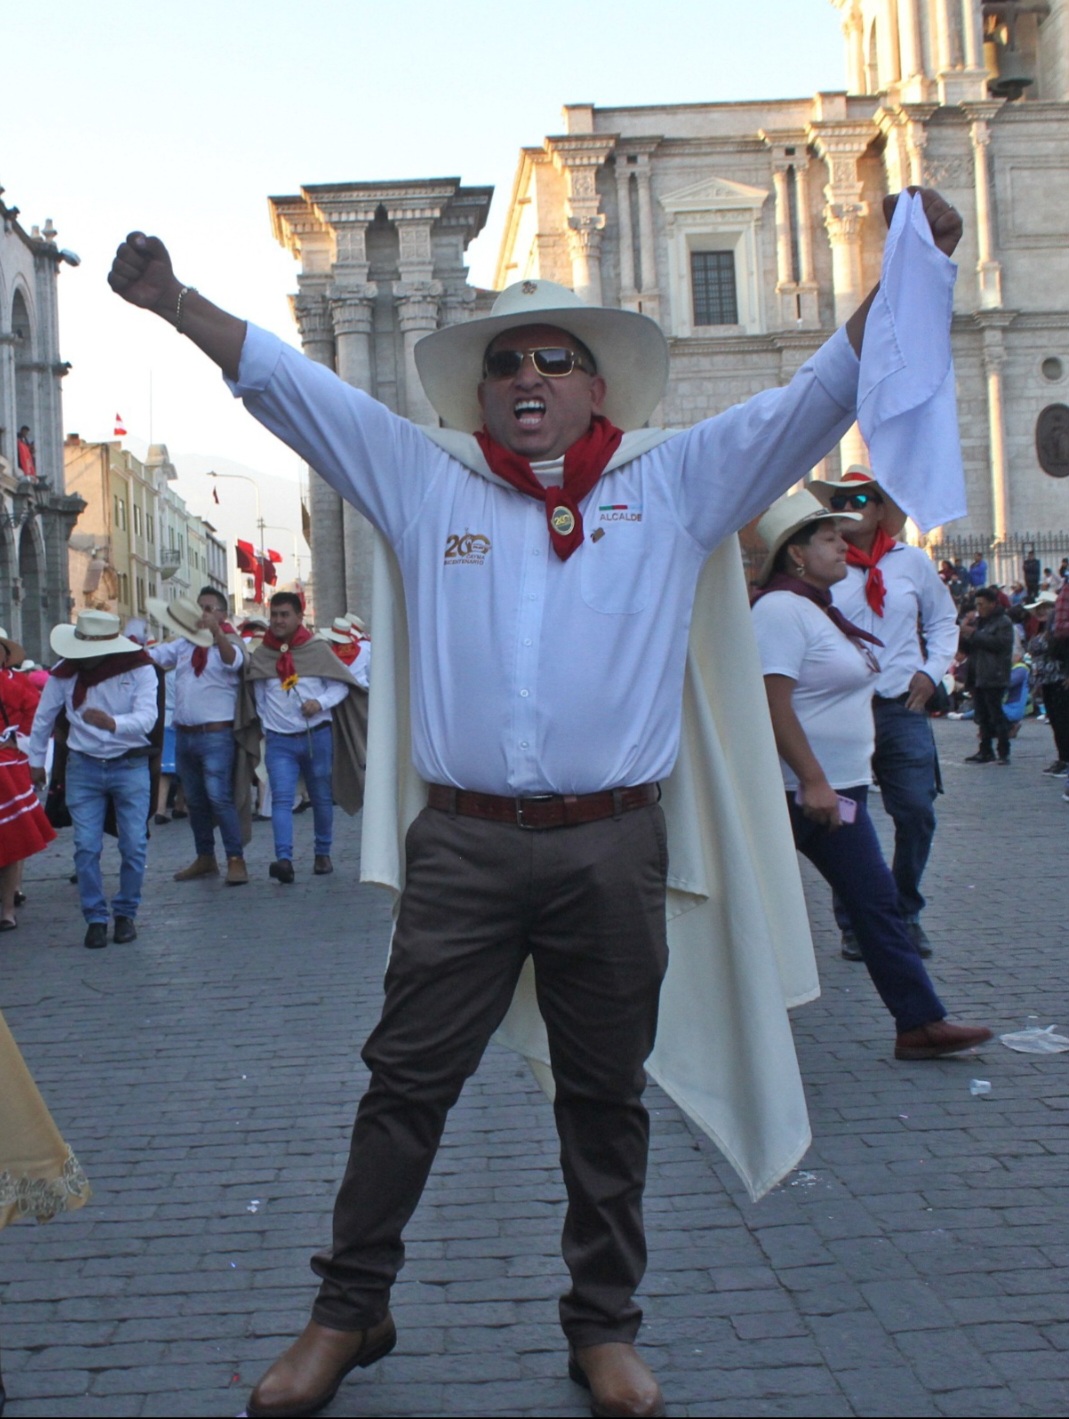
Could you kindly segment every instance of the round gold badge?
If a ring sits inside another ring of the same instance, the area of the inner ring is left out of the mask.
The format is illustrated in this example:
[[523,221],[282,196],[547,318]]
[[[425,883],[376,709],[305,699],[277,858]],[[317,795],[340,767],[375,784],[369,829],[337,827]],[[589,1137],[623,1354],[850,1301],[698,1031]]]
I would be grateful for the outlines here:
[[551,517],[552,526],[557,533],[563,536],[569,536],[575,528],[576,522],[574,514],[566,507],[561,505],[555,508]]

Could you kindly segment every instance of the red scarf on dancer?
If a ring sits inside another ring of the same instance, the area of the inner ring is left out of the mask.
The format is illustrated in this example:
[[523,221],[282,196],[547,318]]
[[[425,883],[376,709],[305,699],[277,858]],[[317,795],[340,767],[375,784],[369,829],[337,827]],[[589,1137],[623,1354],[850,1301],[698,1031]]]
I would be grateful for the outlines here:
[[122,674],[143,666],[152,666],[152,661],[144,650],[120,653],[108,656],[92,667],[87,667],[83,661],[68,659],[60,661],[51,673],[62,680],[76,679],[72,697],[74,709],[79,709],[85,700],[88,689]]
[[787,573],[777,573],[752,597],[752,604],[771,592],[786,591],[801,596],[817,605],[845,636],[859,644],[863,642],[883,648],[884,642],[851,622],[833,604],[830,591],[822,591]]
[[360,643],[352,640],[347,646],[339,643],[331,642],[331,648],[342,663],[349,666],[355,663],[360,653]]
[[847,543],[847,564],[853,566],[868,570],[865,589],[866,599],[871,609],[879,616],[883,617],[886,594],[884,579],[878,565],[885,554],[897,545],[895,539],[889,536],[882,526],[876,530],[871,549],[867,554],[851,544]]
[[[209,652],[212,647],[196,646],[192,652],[191,662],[195,676],[200,677],[203,673],[207,665]],[[224,633],[232,635],[236,633],[234,627],[227,621],[221,622],[221,628]]]
[[264,633],[262,644],[272,651],[279,652],[276,662],[276,670],[282,683],[297,673],[291,650],[313,639],[313,633],[303,626],[297,630],[289,641],[279,641],[269,629]]
[[621,441],[624,433],[602,416],[594,415],[589,430],[567,449],[563,463],[563,487],[545,487],[533,472],[530,460],[495,441],[485,429],[476,432],[475,436],[492,472],[526,495],[543,502],[552,546],[561,560],[567,560],[585,539],[579,503],[594,487]]

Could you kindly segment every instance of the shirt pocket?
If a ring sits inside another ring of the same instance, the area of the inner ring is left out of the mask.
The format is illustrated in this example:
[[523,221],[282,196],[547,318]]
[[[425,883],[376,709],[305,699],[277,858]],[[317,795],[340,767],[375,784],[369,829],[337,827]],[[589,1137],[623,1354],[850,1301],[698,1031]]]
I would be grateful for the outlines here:
[[[651,588],[650,548],[647,524],[644,519],[624,520],[626,513],[618,520],[597,522],[587,534],[578,554],[581,558],[580,571],[580,588],[583,602],[594,611],[611,615],[636,614],[645,610],[650,600]],[[595,537],[600,530],[604,535]]]

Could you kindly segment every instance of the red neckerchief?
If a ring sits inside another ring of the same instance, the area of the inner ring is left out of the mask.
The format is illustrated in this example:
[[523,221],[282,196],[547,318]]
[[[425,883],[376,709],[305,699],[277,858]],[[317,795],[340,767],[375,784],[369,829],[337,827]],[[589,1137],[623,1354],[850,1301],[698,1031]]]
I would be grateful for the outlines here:
[[898,544],[882,527],[877,527],[870,552],[866,554],[852,544],[847,543],[847,565],[868,569],[865,589],[866,599],[871,609],[879,616],[883,617],[886,594],[884,579],[878,565],[885,554]]
[[752,604],[773,591],[787,591],[803,597],[818,605],[843,634],[857,642],[866,642],[881,648],[885,645],[881,640],[849,621],[833,603],[830,591],[821,591],[797,578],[785,573],[777,573],[752,597]]
[[475,436],[491,470],[519,491],[544,503],[551,543],[559,558],[566,561],[584,540],[583,520],[578,504],[594,487],[621,441],[624,433],[602,416],[595,415],[587,432],[574,442],[565,453],[563,465],[563,487],[544,487],[534,473],[529,460],[496,442],[485,429],[476,432]]
[[276,662],[276,669],[281,683],[297,673],[291,650],[313,639],[313,634],[302,625],[288,642],[279,641],[268,628],[264,635],[261,643],[270,650],[279,652]]
[[[195,646],[191,659],[192,668],[196,677],[201,677],[207,665],[209,651],[213,647]],[[232,635],[236,633],[232,625],[225,620],[220,627],[224,633]]]
[[360,653],[360,647],[358,642],[350,641],[347,645],[331,642],[331,648],[344,665],[350,666],[355,663]]
[[51,673],[61,679],[76,679],[72,697],[74,709],[79,709],[84,702],[88,689],[142,666],[152,666],[152,661],[145,651],[125,652],[108,656],[93,668],[87,668],[77,659],[61,660]]

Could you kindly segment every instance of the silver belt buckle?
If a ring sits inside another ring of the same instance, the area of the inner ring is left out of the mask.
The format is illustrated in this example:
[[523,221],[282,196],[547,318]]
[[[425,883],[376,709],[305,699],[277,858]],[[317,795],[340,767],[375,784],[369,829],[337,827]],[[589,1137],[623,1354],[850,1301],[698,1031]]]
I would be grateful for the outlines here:
[[533,831],[540,830],[534,825],[527,824],[524,820],[524,803],[551,801],[556,795],[549,793],[538,795],[529,795],[524,798],[516,798],[516,818],[517,826],[524,830]]

